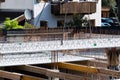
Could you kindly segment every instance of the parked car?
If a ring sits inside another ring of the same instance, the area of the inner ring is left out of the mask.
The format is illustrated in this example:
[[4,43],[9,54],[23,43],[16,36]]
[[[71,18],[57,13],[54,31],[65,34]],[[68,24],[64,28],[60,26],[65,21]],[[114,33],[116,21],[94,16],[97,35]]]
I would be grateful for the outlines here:
[[101,22],[106,25],[107,25],[107,23],[111,25],[112,26],[114,22],[113,21],[112,19],[108,18],[102,18]]
[[103,27],[109,27],[112,26],[108,23],[102,22],[101,25]]
[[119,26],[119,22],[117,18],[113,17],[109,18],[113,21],[113,26]]

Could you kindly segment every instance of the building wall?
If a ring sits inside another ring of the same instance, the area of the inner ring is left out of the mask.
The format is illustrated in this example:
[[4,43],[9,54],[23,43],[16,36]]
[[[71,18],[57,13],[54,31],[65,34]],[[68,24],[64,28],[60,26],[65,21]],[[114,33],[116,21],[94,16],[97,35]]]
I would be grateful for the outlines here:
[[[48,27],[53,28],[53,27],[57,27],[57,20],[65,20],[64,15],[63,16],[59,15],[61,16],[56,16],[52,14],[51,13],[51,4],[48,2],[44,3],[46,2],[41,2],[34,5],[34,25],[37,26],[38,29],[40,26],[40,22],[41,20],[46,21],[48,21]],[[96,13],[90,14],[90,16],[86,15],[86,17],[88,17],[90,19],[95,19],[95,26],[101,26],[101,0],[97,0],[99,1],[97,4]],[[68,17],[65,19],[69,20],[73,17],[70,16],[66,16]]]
[[34,6],[34,25],[39,28],[40,27],[40,23],[41,19],[43,21],[48,21],[48,27],[57,27],[57,23],[56,20],[57,22],[57,17],[55,17],[55,16],[51,14],[51,7],[50,3],[46,2],[48,3],[42,2],[39,3],[35,5]]
[[98,0],[97,6],[96,9],[96,13],[94,13],[90,15],[90,19],[95,19],[95,26],[101,26],[101,0]]
[[1,3],[0,8],[1,9],[18,9],[16,10],[23,9],[21,10],[26,9],[33,9],[33,0],[5,0],[5,2]]
[[[57,20],[65,20],[64,17],[65,19],[65,15],[56,16],[52,14],[51,13],[51,4],[48,2],[41,2],[34,5],[34,24],[38,29],[40,26],[40,21],[47,21],[48,23],[48,27],[51,28],[56,28],[57,26]],[[70,20],[71,17],[69,16],[67,16],[67,20]]]
[[[34,18],[33,23],[38,29],[40,26],[40,21],[47,21],[48,23],[48,27],[53,28],[57,27],[57,20],[65,20],[65,15],[56,16],[52,14],[51,13],[51,4],[49,2],[45,2],[41,1],[42,2],[36,2],[36,0],[11,0],[13,1],[9,0],[5,0],[5,2],[1,3],[0,9],[8,9],[6,10],[10,9],[8,10],[14,9],[12,10],[16,9],[14,10],[20,10],[29,9],[33,10]],[[95,26],[100,26],[101,24],[101,0],[97,0],[99,1],[97,4],[96,13],[90,14],[90,18],[88,15],[87,17],[91,19],[95,19]],[[72,18],[71,16],[67,16],[66,19],[67,19],[66,21],[70,20]],[[75,0],[73,1],[77,1],[79,0]]]

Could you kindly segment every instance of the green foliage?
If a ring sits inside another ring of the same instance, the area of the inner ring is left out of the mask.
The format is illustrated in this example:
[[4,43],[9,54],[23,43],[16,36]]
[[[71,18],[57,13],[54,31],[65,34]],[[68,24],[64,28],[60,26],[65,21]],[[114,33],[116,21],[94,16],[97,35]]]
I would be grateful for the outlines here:
[[10,18],[6,18],[6,19],[3,24],[4,24],[4,29],[8,30],[13,29],[23,29],[24,27],[20,25],[18,25],[18,21],[16,20],[10,20]]
[[29,28],[27,29],[32,28],[36,28],[34,26],[26,22],[25,23],[25,28]]
[[102,0],[102,6],[113,7],[117,6],[116,5],[116,4],[115,0]]
[[116,0],[102,0],[102,6],[105,7],[109,7],[110,9],[110,17],[117,17],[117,13]]
[[76,14],[74,15],[73,16],[73,25],[77,27],[80,26],[82,26],[83,20],[84,19],[82,19],[84,15],[78,14],[79,15]]
[[79,27],[79,28],[83,26],[83,25],[86,26],[87,26],[88,22],[86,18],[84,19],[83,20],[84,15],[82,14],[77,14],[73,15],[73,16],[72,20],[67,23],[68,26],[71,27],[75,27],[75,28]]

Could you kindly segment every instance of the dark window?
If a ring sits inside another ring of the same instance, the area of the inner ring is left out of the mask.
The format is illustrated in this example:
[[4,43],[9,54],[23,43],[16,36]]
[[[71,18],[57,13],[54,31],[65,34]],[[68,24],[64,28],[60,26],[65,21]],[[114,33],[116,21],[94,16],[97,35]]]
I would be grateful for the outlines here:
[[58,20],[57,23],[57,27],[62,28],[64,25],[64,20]]
[[40,21],[40,28],[45,29],[49,28],[48,27],[48,22],[46,21]]

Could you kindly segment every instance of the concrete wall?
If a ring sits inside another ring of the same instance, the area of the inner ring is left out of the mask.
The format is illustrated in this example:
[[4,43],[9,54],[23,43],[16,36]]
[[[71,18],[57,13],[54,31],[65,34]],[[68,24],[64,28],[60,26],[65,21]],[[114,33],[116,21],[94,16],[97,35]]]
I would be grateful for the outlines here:
[[16,9],[18,10],[21,9],[19,10],[23,9],[21,10],[26,9],[33,9],[33,0],[5,0],[5,2],[1,3],[0,8],[1,9]]

